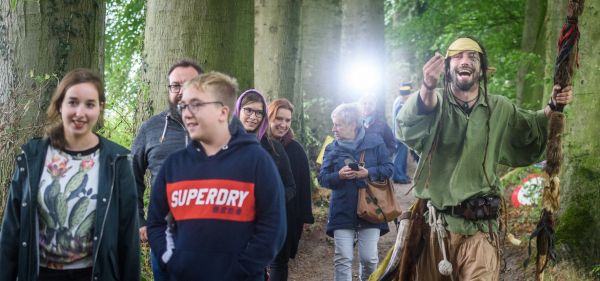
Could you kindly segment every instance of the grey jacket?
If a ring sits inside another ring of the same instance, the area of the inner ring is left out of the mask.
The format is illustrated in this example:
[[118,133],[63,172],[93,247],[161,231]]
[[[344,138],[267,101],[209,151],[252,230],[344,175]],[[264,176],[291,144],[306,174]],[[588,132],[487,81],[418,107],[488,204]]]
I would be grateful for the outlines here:
[[164,161],[170,154],[187,146],[188,142],[188,135],[183,125],[178,117],[174,117],[170,111],[166,110],[152,117],[142,124],[132,145],[131,151],[133,158],[133,169],[138,195],[138,210],[140,226],[146,226],[143,197],[146,188],[144,177],[146,170],[149,170],[151,174],[151,181],[153,182],[155,177],[158,173]]

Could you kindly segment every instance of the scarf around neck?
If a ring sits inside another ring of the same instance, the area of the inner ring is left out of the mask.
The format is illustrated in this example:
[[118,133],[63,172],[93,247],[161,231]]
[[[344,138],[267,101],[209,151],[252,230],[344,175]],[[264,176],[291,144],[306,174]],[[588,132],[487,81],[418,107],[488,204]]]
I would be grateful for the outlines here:
[[338,140],[336,141],[339,146],[348,150],[352,151],[356,151],[359,145],[361,144],[363,140],[365,135],[365,131],[364,127],[360,127],[359,131],[357,132],[356,137],[352,140]]

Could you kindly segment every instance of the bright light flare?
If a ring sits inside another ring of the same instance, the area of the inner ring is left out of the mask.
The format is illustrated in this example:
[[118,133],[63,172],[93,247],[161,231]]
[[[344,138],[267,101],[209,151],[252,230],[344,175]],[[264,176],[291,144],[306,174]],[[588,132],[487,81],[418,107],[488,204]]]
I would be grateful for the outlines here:
[[367,92],[376,92],[381,86],[381,68],[377,66],[373,61],[357,61],[353,63],[347,64],[347,67],[343,71],[344,74],[343,79],[345,87],[346,88],[356,92],[362,93]]

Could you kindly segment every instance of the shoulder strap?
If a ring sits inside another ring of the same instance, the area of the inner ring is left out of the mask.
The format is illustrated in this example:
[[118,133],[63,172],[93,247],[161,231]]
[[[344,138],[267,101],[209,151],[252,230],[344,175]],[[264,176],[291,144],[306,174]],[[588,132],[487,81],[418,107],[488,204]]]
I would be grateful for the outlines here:
[[359,164],[360,165],[364,167],[365,163],[364,159],[365,155],[365,151],[363,150],[360,155]]

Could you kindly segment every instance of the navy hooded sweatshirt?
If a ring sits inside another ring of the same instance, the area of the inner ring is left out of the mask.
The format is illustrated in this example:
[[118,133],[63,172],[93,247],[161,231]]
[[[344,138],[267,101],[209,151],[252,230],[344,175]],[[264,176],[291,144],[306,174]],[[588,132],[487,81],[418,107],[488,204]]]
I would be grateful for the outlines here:
[[[148,235],[151,248],[168,271],[172,280],[263,280],[264,269],[274,258],[283,244],[286,233],[285,205],[282,182],[272,159],[258,142],[255,135],[247,134],[238,120],[234,118],[230,127],[231,139],[217,154],[209,157],[197,142],[193,142],[185,149],[174,153],[167,158],[153,184],[148,219]],[[167,214],[171,220],[167,229]]]

